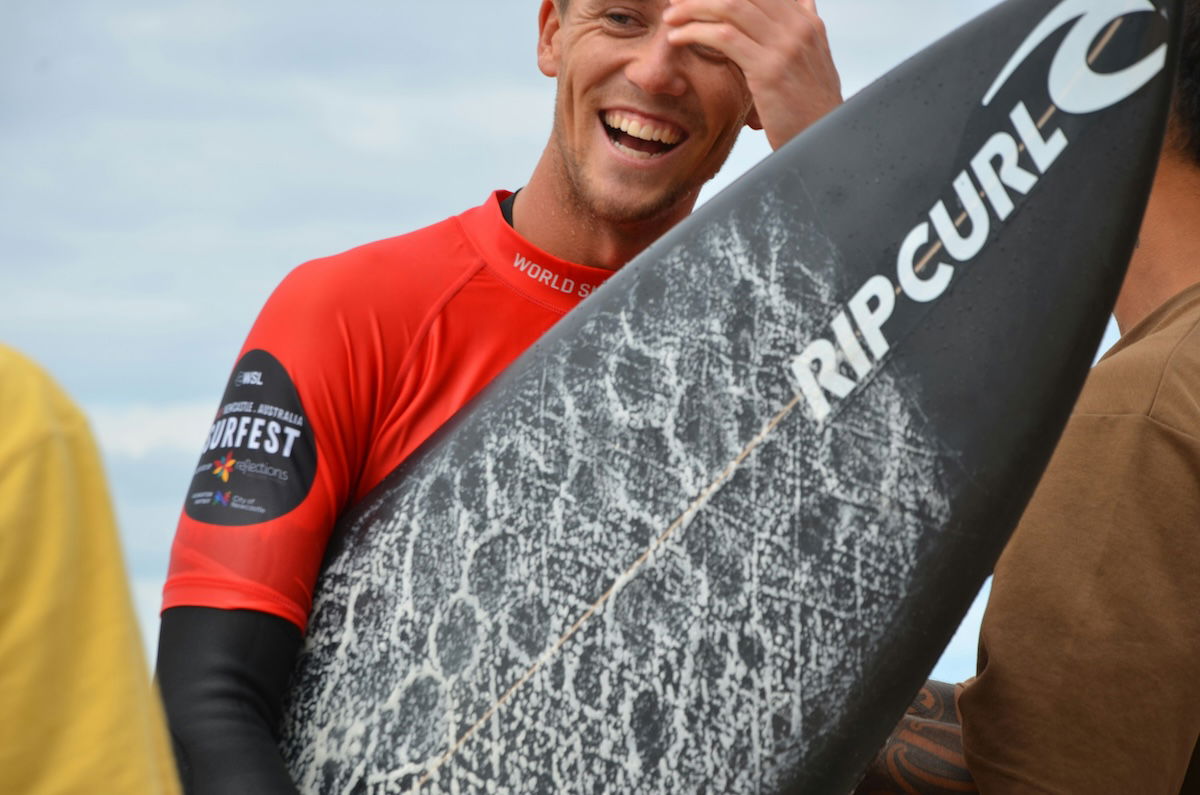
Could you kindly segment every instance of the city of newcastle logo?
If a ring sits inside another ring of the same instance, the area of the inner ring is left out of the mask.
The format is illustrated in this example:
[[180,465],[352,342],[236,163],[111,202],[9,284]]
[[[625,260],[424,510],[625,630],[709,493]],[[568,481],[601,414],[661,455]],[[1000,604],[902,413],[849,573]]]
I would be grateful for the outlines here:
[[[954,195],[962,212],[953,212],[945,199],[938,199],[898,245],[894,272],[871,276],[833,317],[826,337],[810,341],[791,362],[791,370],[814,421],[823,422],[833,410],[835,404],[871,378],[892,346],[884,327],[904,300],[921,304],[936,301],[946,292],[960,266],[977,258],[1006,226],[1014,212],[1072,144],[1064,124],[1051,124],[1051,119],[1092,114],[1122,103],[1161,74],[1166,64],[1167,44],[1161,44],[1117,71],[1098,71],[1093,67],[1098,55],[1126,16],[1158,11],[1150,0],[1063,0],[1042,19],[1010,56],[982,98],[982,106],[990,109],[1021,67],[1060,30],[1067,29],[1050,62],[1045,84],[1001,111],[987,124],[992,130],[945,191]],[[1029,106],[1047,96],[1051,107],[1036,117]]]
[[[269,521],[294,510],[307,497],[317,470],[317,449],[314,435],[299,394],[284,366],[271,354],[262,350],[251,350],[241,358],[234,369],[214,421],[208,432],[185,507],[186,514],[193,519],[217,525],[240,526]],[[226,490],[213,491],[214,479]]]

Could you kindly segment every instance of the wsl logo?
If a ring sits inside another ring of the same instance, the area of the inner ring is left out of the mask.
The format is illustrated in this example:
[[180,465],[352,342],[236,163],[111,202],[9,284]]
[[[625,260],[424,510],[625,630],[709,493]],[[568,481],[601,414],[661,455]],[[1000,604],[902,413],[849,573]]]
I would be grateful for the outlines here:
[[[1158,11],[1149,0],[1063,0],[1035,27],[1006,63],[982,99],[987,108],[1039,46],[1065,26],[1071,25],[1049,67],[1047,86],[1052,107],[1036,121],[1025,101],[1019,101],[1008,111],[1003,128],[989,137],[949,186],[963,210],[954,218],[943,199],[899,243],[894,278],[880,273],[867,280],[830,323],[830,336],[812,341],[792,362],[792,371],[814,419],[822,422],[832,411],[831,399],[844,399],[873,373],[891,347],[884,329],[901,297],[920,304],[940,299],[953,281],[958,267],[975,259],[991,242],[994,221],[1002,229],[1020,203],[1047,174],[1071,144],[1063,129],[1045,130],[1056,111],[1079,116],[1098,112],[1124,101],[1159,75],[1166,64],[1167,47],[1164,43],[1127,68],[1102,74],[1092,67],[1125,16]],[[1028,154],[1033,171],[1019,161],[1023,152]]]
[[233,382],[236,387],[249,386],[264,386],[262,371],[238,371]]

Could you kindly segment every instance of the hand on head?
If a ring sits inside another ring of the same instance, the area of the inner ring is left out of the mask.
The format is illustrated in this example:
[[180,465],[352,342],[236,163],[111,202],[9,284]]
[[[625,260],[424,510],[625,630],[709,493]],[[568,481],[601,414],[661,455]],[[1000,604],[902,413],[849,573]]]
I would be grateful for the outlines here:
[[814,0],[672,0],[662,19],[673,28],[668,37],[672,44],[705,47],[720,51],[742,70],[755,103],[755,110],[750,119],[751,126],[765,131],[772,147],[776,149],[842,102],[840,79],[832,58],[824,25],[817,13]]

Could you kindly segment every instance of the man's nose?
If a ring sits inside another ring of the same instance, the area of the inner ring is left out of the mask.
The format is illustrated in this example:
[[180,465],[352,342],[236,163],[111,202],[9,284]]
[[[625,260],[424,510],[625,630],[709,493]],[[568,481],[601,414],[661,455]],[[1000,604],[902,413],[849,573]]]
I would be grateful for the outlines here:
[[629,80],[647,93],[680,96],[687,91],[687,83],[683,70],[684,61],[687,55],[686,49],[671,45],[667,40],[668,25],[658,25],[652,35],[645,37],[640,43],[625,70],[625,75]]

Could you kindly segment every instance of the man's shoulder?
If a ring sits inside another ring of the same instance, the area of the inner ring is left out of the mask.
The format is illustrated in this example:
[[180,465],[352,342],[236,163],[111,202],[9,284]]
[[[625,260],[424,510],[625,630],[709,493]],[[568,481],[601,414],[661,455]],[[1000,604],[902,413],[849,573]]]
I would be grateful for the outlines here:
[[301,282],[308,288],[323,291],[346,291],[376,294],[389,288],[403,287],[407,290],[438,287],[455,282],[467,272],[479,267],[481,260],[464,233],[460,216],[453,216],[439,222],[405,234],[361,245],[340,253],[306,262],[295,269],[288,277],[288,281]]
[[499,209],[486,204],[411,232],[365,244],[334,255],[311,260],[293,269],[275,290],[266,306],[273,312],[316,318],[354,315],[368,317],[413,312],[420,314],[468,282],[484,265],[484,259],[473,241],[472,228],[491,221],[491,209],[500,218]]
[[1075,409],[1076,414],[1141,415],[1194,434],[1200,420],[1200,289],[1191,288],[1172,299],[1152,316],[1149,323],[1139,325],[1093,368]]

